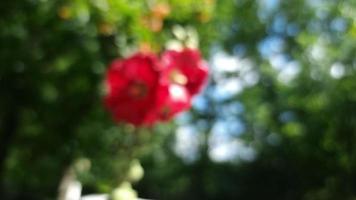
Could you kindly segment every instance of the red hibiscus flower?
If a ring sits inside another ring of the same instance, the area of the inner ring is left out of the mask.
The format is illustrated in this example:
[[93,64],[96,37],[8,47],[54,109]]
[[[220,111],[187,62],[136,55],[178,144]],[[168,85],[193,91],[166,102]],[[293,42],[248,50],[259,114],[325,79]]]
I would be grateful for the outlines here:
[[200,91],[207,79],[208,75],[208,68],[206,62],[202,59],[199,51],[195,49],[190,49],[186,48],[180,52],[172,50],[168,50],[163,54],[162,59],[163,63],[166,68],[163,73],[164,82],[169,82],[179,84],[186,87],[190,95],[196,95]]
[[150,114],[152,106],[156,104],[156,94],[160,76],[158,68],[159,62],[155,55],[151,54],[142,54],[138,53],[127,59],[122,60],[118,59],[113,61],[106,75],[106,83],[108,88],[108,92],[104,100],[107,108],[111,111],[116,121],[120,122],[124,121],[136,125],[151,124],[156,120],[152,118]]

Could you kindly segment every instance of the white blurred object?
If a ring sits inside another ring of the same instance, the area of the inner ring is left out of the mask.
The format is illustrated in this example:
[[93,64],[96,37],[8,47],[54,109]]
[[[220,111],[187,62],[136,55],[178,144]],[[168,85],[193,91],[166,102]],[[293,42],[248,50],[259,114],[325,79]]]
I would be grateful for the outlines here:
[[92,195],[87,195],[82,197],[81,200],[108,200],[108,198],[109,196],[105,194],[96,194]]
[[59,189],[59,193],[58,200],[80,200],[82,190],[82,186],[81,184],[76,178],[74,170],[71,167],[67,169],[61,181]]
[[127,182],[123,182],[121,185],[112,192],[112,199],[115,200],[133,200],[137,199],[137,193],[132,187],[131,183]]
[[68,188],[65,195],[65,200],[79,200],[81,196],[82,186],[80,182],[78,181],[74,181],[69,183]]
[[330,70],[330,74],[332,78],[337,79],[342,78],[345,74],[345,66],[343,64],[339,63],[335,63],[331,66]]
[[187,36],[187,32],[186,32],[185,28],[180,25],[174,25],[172,29],[172,32],[177,39],[180,40],[185,40]]
[[[96,194],[92,195],[88,195],[84,196],[79,200],[107,200],[109,199],[109,195],[103,194]],[[148,199],[143,199],[139,198],[136,200],[150,200]]]
[[174,39],[170,39],[172,40],[167,41],[165,45],[165,48],[171,50],[181,51],[183,49],[183,45],[181,41]]
[[180,25],[174,25],[172,29],[172,32],[175,37],[175,39],[170,39],[172,40],[167,41],[165,45],[166,49],[180,51],[186,47],[195,49],[199,47],[199,36],[197,30],[193,27],[190,26],[184,27]]
[[129,181],[135,182],[139,181],[144,175],[144,170],[142,166],[139,161],[139,160],[136,159],[132,161],[131,166],[128,173],[128,178],[131,180]]

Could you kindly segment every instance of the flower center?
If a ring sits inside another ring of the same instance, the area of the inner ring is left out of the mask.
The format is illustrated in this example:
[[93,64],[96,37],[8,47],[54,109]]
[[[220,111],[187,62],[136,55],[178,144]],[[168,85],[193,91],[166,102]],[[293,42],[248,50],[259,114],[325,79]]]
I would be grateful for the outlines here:
[[171,109],[167,106],[163,106],[160,111],[160,115],[163,120],[168,118],[171,111]]
[[188,81],[187,77],[183,74],[177,69],[173,69],[170,73],[169,76],[170,81],[173,83],[175,83],[181,85],[185,85]]
[[142,82],[137,81],[133,81],[133,82],[129,84],[128,89],[128,93],[131,97],[138,98],[138,99],[142,98],[146,96],[148,92],[148,89],[146,85]]

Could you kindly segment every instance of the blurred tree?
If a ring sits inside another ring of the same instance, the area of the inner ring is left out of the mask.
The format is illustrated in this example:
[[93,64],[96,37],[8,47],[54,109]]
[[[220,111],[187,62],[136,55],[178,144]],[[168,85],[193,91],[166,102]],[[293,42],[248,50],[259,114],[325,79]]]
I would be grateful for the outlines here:
[[[58,184],[67,168],[73,164],[84,184],[85,193],[108,192],[119,183],[127,179],[127,170],[133,157],[144,154],[142,160],[145,170],[144,179],[136,186],[140,196],[158,199],[292,199],[318,200],[355,199],[356,177],[355,164],[356,96],[356,60],[356,1],[258,0],[219,0],[217,4],[210,0],[130,1],[126,0],[60,1],[30,0],[15,1],[4,1],[0,7],[0,174],[2,199],[52,199],[57,192]],[[138,49],[158,52],[166,46],[176,45],[176,38],[183,26],[192,34],[199,34],[202,49],[206,54],[211,53],[212,67],[211,82],[202,98],[196,98],[195,110],[183,117],[183,126],[193,126],[198,138],[198,150],[190,152],[191,160],[180,157],[174,148],[176,144],[173,124],[162,125],[149,129],[135,130],[129,125],[114,125],[102,108],[100,94],[101,79],[108,62],[118,56],[123,57]],[[221,130],[235,148],[226,150],[236,152],[234,158],[224,162],[216,162],[213,139]],[[213,62],[218,55],[225,55],[225,59],[233,58],[234,62]]]
[[[171,148],[174,138],[167,142],[167,148],[172,151],[163,158],[154,155],[147,158],[144,163],[147,174],[139,185],[139,191],[157,199],[296,199],[317,200],[356,199],[355,164],[356,149],[354,147],[356,132],[355,98],[356,82],[356,62],[355,58],[356,46],[355,28],[356,22],[355,10],[356,6],[355,1],[276,1],[272,0],[250,1],[246,0],[226,1],[221,0],[216,9],[218,13],[215,24],[220,32],[221,43],[217,43],[217,50],[212,51],[212,64],[213,71],[211,83],[205,95],[205,109],[200,109],[201,100],[192,114],[188,124],[203,125],[205,134],[212,139],[215,133],[227,128],[227,136],[236,143],[243,141],[247,147],[252,147],[257,153],[249,159],[243,159],[243,149],[228,148],[228,151],[240,151],[240,155],[230,162],[217,163],[206,158],[206,154],[212,156],[214,145],[207,143],[201,147],[202,151],[195,161],[188,164],[178,157]],[[237,64],[235,70],[227,69],[227,64],[234,65],[234,62],[214,62],[214,56],[221,55],[222,49],[230,53]],[[242,122],[244,129],[229,128]],[[231,83],[233,89],[230,95],[225,83]],[[236,105],[242,107],[238,113],[231,114]],[[222,121],[225,127],[215,126]]]

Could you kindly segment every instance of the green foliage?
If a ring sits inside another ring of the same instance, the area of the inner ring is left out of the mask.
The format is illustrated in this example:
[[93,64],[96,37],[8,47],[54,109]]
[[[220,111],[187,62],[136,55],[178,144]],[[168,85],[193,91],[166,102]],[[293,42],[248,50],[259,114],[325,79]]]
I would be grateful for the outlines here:
[[[140,197],[159,199],[255,199],[322,200],[355,199],[356,161],[356,113],[356,59],[356,5],[354,1],[312,1],[302,0],[278,1],[220,0],[216,2],[209,0],[169,0],[165,1],[115,0],[84,0],[62,1],[30,0],[18,1],[3,1],[0,12],[0,174],[2,199],[54,199],[57,193],[58,184],[67,168],[73,165],[84,186],[84,193],[109,192],[120,183],[130,181],[128,173],[132,159],[142,156],[142,162],[145,172],[144,179],[135,186]],[[196,106],[183,121],[195,127],[195,131],[201,133],[199,147],[195,160],[186,162],[173,151],[175,126],[171,124],[162,124],[152,128],[134,129],[130,126],[113,124],[102,106],[102,78],[108,63],[115,57],[123,57],[138,49],[149,49],[159,52],[178,37],[172,29],[185,27],[193,34],[197,31],[202,50],[207,55],[225,50],[241,62],[237,70],[228,72],[213,71],[210,83],[204,95],[203,109]],[[209,155],[213,147],[209,142],[216,123],[223,121],[230,125],[243,124],[243,130],[228,130],[231,140],[240,142],[257,153],[248,159],[237,157],[230,162],[215,163]],[[238,78],[244,89],[226,98],[219,98],[215,91],[221,86],[221,82]],[[237,104],[242,107],[241,111],[232,112],[231,108]]]
[[[113,58],[121,57],[141,48],[149,48],[159,53],[168,41],[174,38],[171,28],[175,25],[193,26],[198,29],[204,24],[197,14],[202,13],[209,18],[215,3],[205,4],[200,1],[174,1],[82,0],[65,1],[53,0],[29,0],[19,1],[3,1],[0,10],[0,126],[0,192],[3,199],[54,199],[57,195],[58,185],[67,168],[84,159],[91,169],[78,172],[88,192],[109,192],[126,178],[126,172],[133,158],[145,152],[149,152],[150,146],[155,144],[155,137],[147,137],[153,135],[161,135],[158,129],[144,129],[133,132],[133,127],[113,124],[103,108],[101,96],[103,92],[102,81],[107,65]],[[169,132],[171,125],[167,125],[163,132]],[[202,31],[209,27],[205,25]],[[202,40],[210,41],[207,37]],[[205,41],[204,46],[209,46]]]

